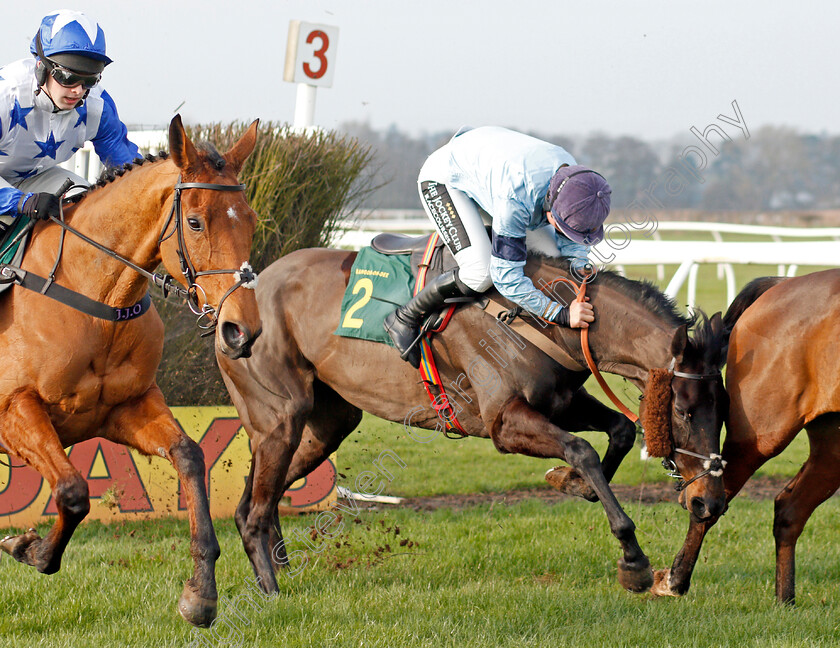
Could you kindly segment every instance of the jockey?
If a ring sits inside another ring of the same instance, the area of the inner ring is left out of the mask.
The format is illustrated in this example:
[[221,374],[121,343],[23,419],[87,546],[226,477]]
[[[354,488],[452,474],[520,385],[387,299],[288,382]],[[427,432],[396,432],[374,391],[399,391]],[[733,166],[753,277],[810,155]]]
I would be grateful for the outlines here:
[[[501,295],[538,317],[570,328],[585,328],[595,319],[591,303],[573,301],[569,306],[557,302],[536,288],[524,272],[526,260],[526,230],[548,230],[560,255],[571,258],[572,270],[581,270],[587,263],[590,246],[597,244],[604,236],[603,224],[610,210],[610,187],[601,175],[576,163],[575,159],[562,148],[526,135],[499,127],[481,127],[461,130],[445,145],[430,155],[419,172],[418,186],[424,209],[459,266],[436,277],[408,302],[386,317],[385,327],[402,357],[415,367],[419,367],[419,349],[415,342],[422,322],[428,315],[442,308],[448,298],[478,295],[495,285]],[[479,208],[488,213],[492,220],[492,242],[486,231]]]
[[80,12],[61,10],[44,17],[30,47],[33,58],[20,60],[0,68],[0,213],[1,229],[6,229],[13,218],[20,214],[41,219],[59,215],[59,199],[54,195],[68,178],[77,184],[88,185],[84,179],[59,167],[89,140],[105,164],[115,166],[131,162],[140,156],[137,146],[128,140],[126,127],[120,120],[113,100],[98,84],[103,70],[111,61],[106,52],[104,32],[99,25]]

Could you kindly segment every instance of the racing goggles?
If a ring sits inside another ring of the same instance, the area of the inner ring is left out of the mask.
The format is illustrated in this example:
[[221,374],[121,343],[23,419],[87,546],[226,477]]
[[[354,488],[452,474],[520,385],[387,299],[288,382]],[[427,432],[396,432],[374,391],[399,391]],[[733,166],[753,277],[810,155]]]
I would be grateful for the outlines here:
[[71,88],[80,85],[89,90],[95,86],[101,79],[101,74],[81,74],[60,66],[51,61],[50,76],[60,85],[64,87]]

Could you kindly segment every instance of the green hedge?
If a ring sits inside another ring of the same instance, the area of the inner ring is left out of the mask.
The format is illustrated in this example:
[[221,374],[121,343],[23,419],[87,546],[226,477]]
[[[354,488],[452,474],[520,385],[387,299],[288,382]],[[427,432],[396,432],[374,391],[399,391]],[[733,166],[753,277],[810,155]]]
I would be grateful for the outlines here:
[[[250,261],[255,270],[260,271],[285,254],[300,248],[322,246],[328,243],[339,219],[359,208],[364,200],[375,188],[372,166],[373,154],[370,148],[354,139],[334,132],[318,131],[308,134],[294,133],[289,126],[269,122],[261,125],[256,146],[240,174],[240,180],[247,185],[247,199],[259,218]],[[181,302],[172,299],[166,301],[156,294],[153,298],[166,326],[164,353],[157,379],[169,405],[193,405],[226,404],[230,402],[215,361],[212,337],[201,339],[195,325],[195,318]],[[247,123],[201,125],[186,128],[192,141],[211,141],[221,153],[227,151],[244,133]]]

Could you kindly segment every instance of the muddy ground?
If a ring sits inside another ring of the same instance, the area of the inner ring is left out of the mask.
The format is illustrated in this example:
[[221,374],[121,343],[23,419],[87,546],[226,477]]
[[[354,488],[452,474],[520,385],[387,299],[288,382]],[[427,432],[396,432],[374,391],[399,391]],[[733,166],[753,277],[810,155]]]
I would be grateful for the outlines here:
[[[426,511],[444,508],[460,509],[481,504],[512,504],[528,499],[538,499],[548,503],[574,499],[547,486],[539,488],[492,493],[445,495],[430,497],[415,497],[405,498],[399,506],[421,511]],[[613,490],[620,502],[640,502],[649,504],[661,502],[677,502],[677,495],[673,483],[665,482],[638,486],[613,485]],[[758,477],[749,481],[738,496],[757,500],[773,499],[790,479],[775,477]],[[358,502],[362,506],[368,508],[388,508],[393,505]]]

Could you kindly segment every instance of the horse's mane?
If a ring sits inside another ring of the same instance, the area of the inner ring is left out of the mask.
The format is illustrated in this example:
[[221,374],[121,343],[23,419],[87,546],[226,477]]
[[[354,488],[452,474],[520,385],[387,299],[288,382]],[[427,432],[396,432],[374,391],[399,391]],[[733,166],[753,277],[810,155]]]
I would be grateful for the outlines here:
[[124,164],[120,166],[111,166],[103,168],[95,184],[67,199],[68,203],[77,203],[94,191],[111,183],[117,178],[122,176],[136,168],[145,164],[161,161],[168,158],[169,154],[164,151],[160,151],[157,155],[149,154],[141,158],[136,158],[133,162]]
[[[665,294],[654,284],[647,280],[631,280],[611,270],[600,269],[592,280],[595,285],[601,284],[614,289],[631,298],[667,320],[675,327],[686,325],[693,331],[689,343],[693,356],[711,367],[720,367],[725,355],[722,351],[726,345],[728,332],[721,327],[715,327],[710,324],[710,319],[700,309],[693,309],[691,315],[684,315],[679,312],[676,302]],[[541,266],[547,266],[571,275],[570,258],[554,257],[532,252],[527,257]]]
[[[675,326],[686,324],[690,326],[695,323],[695,317],[684,315],[680,313],[674,300],[666,295],[652,282],[645,280],[631,280],[611,270],[599,269],[593,280],[593,285],[603,285],[608,286],[626,295],[658,315],[665,318]],[[543,266],[547,266],[556,269],[573,276],[570,267],[570,259],[565,257],[556,257],[530,252],[528,258]]]
[[[152,163],[164,160],[169,157],[169,153],[161,150],[157,155],[151,154],[136,159],[132,162],[117,166],[108,166],[103,169],[95,184],[67,199],[71,203],[77,203],[90,193],[97,189],[105,186],[134,169],[147,163]],[[219,170],[225,167],[226,161],[211,142],[197,142],[196,147],[204,152],[213,166]]]

